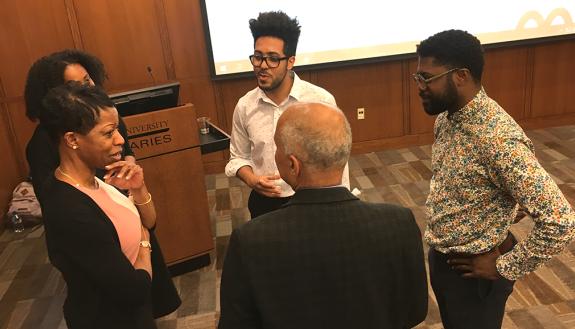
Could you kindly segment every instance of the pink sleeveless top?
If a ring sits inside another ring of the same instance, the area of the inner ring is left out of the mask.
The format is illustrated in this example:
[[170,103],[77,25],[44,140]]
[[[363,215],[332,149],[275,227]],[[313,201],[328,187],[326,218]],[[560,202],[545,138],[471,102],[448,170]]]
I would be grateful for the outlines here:
[[113,223],[119,238],[122,251],[131,263],[135,263],[139,250],[139,245],[141,238],[141,220],[137,209],[129,198],[124,195],[114,187],[97,178],[98,185],[98,189],[91,189],[80,186],[75,186],[81,191],[90,197],[100,207]]

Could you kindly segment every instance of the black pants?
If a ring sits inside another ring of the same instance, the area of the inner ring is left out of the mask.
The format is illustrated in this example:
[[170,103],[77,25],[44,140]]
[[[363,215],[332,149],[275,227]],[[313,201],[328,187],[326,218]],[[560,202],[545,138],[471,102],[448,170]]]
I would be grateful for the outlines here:
[[261,194],[253,190],[252,190],[249,197],[248,204],[248,208],[250,212],[252,219],[259,216],[264,214],[275,210],[280,208],[284,204],[288,202],[292,197],[274,198],[268,197]]
[[513,290],[514,281],[503,279],[493,281],[484,279],[468,279],[462,278],[459,272],[451,269],[447,262],[448,256],[431,248],[428,254],[431,284],[439,307],[441,318],[445,329],[500,329],[504,314],[506,301]]

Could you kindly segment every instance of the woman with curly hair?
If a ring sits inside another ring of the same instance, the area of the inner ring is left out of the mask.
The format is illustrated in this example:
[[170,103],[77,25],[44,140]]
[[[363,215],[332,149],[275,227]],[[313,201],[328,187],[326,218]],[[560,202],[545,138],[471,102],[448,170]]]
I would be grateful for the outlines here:
[[[61,85],[68,81],[76,81],[89,85],[102,87],[104,82],[107,77],[103,63],[96,57],[80,50],[68,49],[48,55],[39,59],[33,64],[28,73],[25,89],[26,116],[33,121],[37,121],[44,108],[42,101],[49,91],[53,88]],[[36,128],[26,147],[26,153],[33,185],[38,198],[42,203],[42,186],[46,178],[50,176],[58,165],[60,161],[56,145],[52,143],[43,125],[40,123]],[[127,141],[127,131],[124,123],[120,118],[119,125],[119,132],[126,141],[123,146],[122,153],[124,160],[131,162],[135,162],[134,154]],[[105,173],[101,168],[97,174],[101,179]]]

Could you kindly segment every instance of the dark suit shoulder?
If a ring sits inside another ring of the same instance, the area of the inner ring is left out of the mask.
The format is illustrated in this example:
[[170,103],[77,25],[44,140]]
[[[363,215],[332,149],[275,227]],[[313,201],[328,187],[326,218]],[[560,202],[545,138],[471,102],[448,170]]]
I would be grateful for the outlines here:
[[369,223],[369,226],[374,227],[384,227],[388,230],[398,232],[415,231],[419,232],[419,228],[416,223],[414,216],[411,209],[399,205],[387,203],[373,203],[360,201],[354,206],[358,207],[354,211],[358,214],[357,218],[358,222]]
[[411,209],[404,207],[400,205],[387,203],[372,203],[363,201],[359,201],[357,207],[361,209],[365,212],[373,212],[374,215],[379,214],[391,220],[391,218],[400,220],[413,217]]
[[394,213],[401,213],[410,212],[412,211],[408,208],[397,204],[385,203],[375,203],[363,201],[359,200],[357,206],[360,207],[371,208],[375,210],[376,211],[380,211]]
[[371,230],[381,232],[382,235],[393,234],[404,232],[420,233],[412,212],[409,208],[398,205],[386,203],[369,203],[357,199],[321,204],[301,204],[284,207],[251,220],[239,228],[237,233],[240,239],[247,239],[255,243],[269,241],[272,237],[287,236],[301,230],[316,229],[337,230],[345,227],[350,228],[358,232]]

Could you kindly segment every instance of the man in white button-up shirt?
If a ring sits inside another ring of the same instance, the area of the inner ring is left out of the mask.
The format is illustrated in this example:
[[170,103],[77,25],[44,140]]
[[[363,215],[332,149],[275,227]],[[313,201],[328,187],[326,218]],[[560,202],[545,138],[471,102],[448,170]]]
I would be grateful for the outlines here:
[[[254,40],[254,53],[250,57],[259,86],[250,91],[239,100],[234,111],[230,150],[231,155],[225,171],[228,176],[237,176],[253,189],[248,202],[248,207],[253,218],[281,207],[295,192],[280,178],[274,158],[276,148],[273,139],[278,118],[288,106],[296,102],[323,102],[336,106],[335,99],[331,94],[322,88],[302,80],[292,71],[295,61],[295,55],[300,32],[300,27],[297,19],[292,19],[283,12],[265,12],[259,14],[258,19],[250,19],[250,27]],[[349,188],[349,171],[346,164],[341,183]]]

